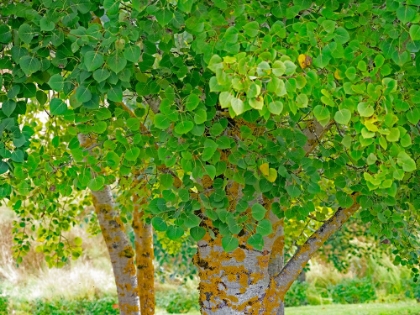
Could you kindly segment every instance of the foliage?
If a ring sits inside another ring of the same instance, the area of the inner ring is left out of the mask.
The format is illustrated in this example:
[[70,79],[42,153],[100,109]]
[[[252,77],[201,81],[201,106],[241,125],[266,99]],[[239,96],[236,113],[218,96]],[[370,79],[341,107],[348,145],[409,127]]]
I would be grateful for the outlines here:
[[8,297],[4,295],[0,295],[0,315],[6,315],[8,314],[7,310],[8,311],[9,298]]
[[293,283],[293,284],[290,288],[286,294],[284,303],[286,307],[295,306],[299,306],[308,305],[307,296],[308,283],[306,282],[301,282],[297,281]]
[[157,277],[161,282],[176,279],[182,279],[185,281],[188,279],[193,279],[197,272],[196,267],[193,263],[193,257],[197,251],[195,243],[191,238],[186,235],[180,239],[173,241],[166,237],[164,233],[158,231],[154,240],[154,257],[158,264],[158,268],[155,268],[155,273]]
[[[14,228],[18,264],[34,239],[50,265],[64,266],[67,260],[81,256],[81,239],[65,240],[61,234],[76,224],[86,204],[86,190],[97,191],[114,184],[117,203],[125,223],[131,221],[132,195],[147,196],[144,208],[145,220],[173,241],[189,234],[196,241],[220,234],[225,251],[234,251],[241,239],[256,250],[264,248],[264,238],[272,233],[274,221],[285,218],[288,225],[303,224],[299,239],[306,238],[338,209],[361,208],[360,219],[376,237],[385,237],[393,245],[396,264],[418,266],[420,193],[419,189],[420,51],[419,1],[345,0],[317,1],[233,0],[229,5],[226,1],[188,0],[147,1],[77,0],[58,1],[40,0],[20,2],[9,0],[0,8],[0,103],[0,199],[5,199],[19,216]],[[89,140],[86,146],[80,146],[78,135],[86,135]],[[132,186],[140,178],[145,185]]]
[[374,286],[369,278],[357,279],[351,279],[345,280],[341,283],[335,286],[332,290],[332,296],[335,303],[345,304],[364,303],[375,300],[376,299],[376,295]]
[[157,307],[165,309],[169,314],[178,313],[187,313],[191,310],[199,310],[198,301],[198,292],[195,290],[191,290],[186,287],[181,287],[179,286],[175,289],[169,289],[162,290],[157,292],[156,301]]
[[62,315],[72,314],[95,315],[99,315],[103,314],[110,315],[116,315],[120,313],[117,306],[117,302],[115,298],[109,298],[105,297],[97,300],[75,300],[69,301],[65,300],[49,301],[44,301],[40,300],[36,301],[32,307],[34,315],[47,315],[51,314]]

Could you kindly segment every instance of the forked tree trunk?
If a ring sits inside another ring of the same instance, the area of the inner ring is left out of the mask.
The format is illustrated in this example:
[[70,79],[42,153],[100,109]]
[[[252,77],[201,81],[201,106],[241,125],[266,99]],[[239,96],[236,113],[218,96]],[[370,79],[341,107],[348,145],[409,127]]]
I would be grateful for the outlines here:
[[101,191],[92,191],[95,209],[100,227],[109,253],[117,288],[119,307],[121,315],[140,315],[140,307],[137,284],[135,264],[134,263],[134,252],[132,247],[125,232],[125,228],[118,212],[115,208],[111,190],[109,186],[105,186]]
[[250,248],[246,243],[246,237],[239,238],[239,247],[231,253],[226,253],[222,247],[220,234],[214,240],[207,234],[198,244],[198,252],[195,258],[195,262],[199,270],[200,281],[199,288],[200,294],[199,299],[202,315],[284,315],[283,301],[286,293],[292,284],[298,277],[309,260],[328,238],[340,228],[358,209],[359,205],[356,201],[357,193],[353,197],[355,203],[347,209],[338,209],[335,214],[320,227],[297,251],[284,267],[283,257],[284,243],[284,237],[283,220],[277,220],[274,224],[274,233],[265,239],[265,247],[260,251]]
[[155,312],[155,301],[154,278],[154,271],[153,260],[154,256],[153,247],[153,233],[152,226],[143,222],[141,215],[141,207],[139,203],[140,202],[139,198],[135,195],[134,200],[133,229],[135,234],[136,266],[137,266],[137,278],[141,309],[141,315],[153,315]]

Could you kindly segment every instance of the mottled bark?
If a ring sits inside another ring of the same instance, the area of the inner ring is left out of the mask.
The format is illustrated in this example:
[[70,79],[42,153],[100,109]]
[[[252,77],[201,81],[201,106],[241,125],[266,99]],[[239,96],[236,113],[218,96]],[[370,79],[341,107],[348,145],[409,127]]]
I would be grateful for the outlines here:
[[[119,307],[121,315],[140,315],[140,303],[139,299],[135,265],[134,262],[134,251],[128,238],[126,233],[124,224],[120,218],[120,214],[115,204],[111,189],[107,184],[100,191],[91,191],[94,206],[97,217],[109,254],[116,284],[118,296]],[[78,138],[82,147],[87,148],[92,147],[94,143],[88,136],[79,134]]]
[[271,282],[275,281],[270,276],[268,272],[268,268],[270,257],[269,251],[265,250],[259,251],[252,249],[248,246],[242,246],[230,253],[226,253],[221,246],[220,237],[213,240],[208,237],[198,243],[198,252],[196,256],[195,261],[199,271],[200,281],[199,288],[200,296],[199,298],[202,315],[234,315],[255,314],[276,315],[278,311],[279,306],[277,298],[277,287]]
[[[277,221],[274,225],[275,232],[273,236],[270,236],[275,239],[273,245],[271,249],[270,258],[268,267],[268,271],[271,279],[274,280],[276,276],[280,273],[284,266],[284,220],[282,219]],[[284,315],[284,304],[283,300],[279,300],[277,296],[272,297],[279,302],[279,307],[276,315]],[[273,285],[276,281],[272,281]]]
[[154,278],[154,271],[153,260],[154,256],[153,247],[153,233],[152,226],[143,222],[141,215],[142,215],[139,198],[135,195],[134,202],[133,228],[135,235],[136,264],[137,268],[137,279],[140,299],[141,311],[141,315],[153,315],[155,312],[155,301]]
[[113,270],[117,289],[120,313],[122,315],[140,315],[140,307],[137,284],[136,273],[134,261],[134,252],[126,234],[124,225],[120,218],[119,212],[115,208],[111,190],[109,186],[105,186],[101,191],[92,191],[95,209],[100,227],[106,244],[108,249]]

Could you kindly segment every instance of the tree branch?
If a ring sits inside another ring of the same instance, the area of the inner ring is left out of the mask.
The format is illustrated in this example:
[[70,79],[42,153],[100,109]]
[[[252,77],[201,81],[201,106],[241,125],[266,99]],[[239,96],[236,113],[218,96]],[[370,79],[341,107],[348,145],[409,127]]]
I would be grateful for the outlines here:
[[352,197],[354,201],[351,207],[345,209],[339,208],[333,216],[329,219],[315,232],[312,235],[298,250],[282,270],[275,278],[276,283],[279,288],[280,299],[283,300],[287,291],[306,265],[309,260],[313,255],[331,236],[333,234],[341,228],[341,227],[360,207],[355,198],[360,194],[356,193]]

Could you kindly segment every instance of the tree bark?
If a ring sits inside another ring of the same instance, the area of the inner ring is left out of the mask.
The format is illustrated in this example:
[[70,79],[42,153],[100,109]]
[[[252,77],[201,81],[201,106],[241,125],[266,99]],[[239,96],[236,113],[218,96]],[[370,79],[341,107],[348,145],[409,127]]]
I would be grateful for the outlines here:
[[[119,307],[121,315],[140,315],[140,305],[134,258],[134,251],[126,233],[124,224],[120,218],[120,214],[115,205],[111,189],[107,184],[100,191],[91,191],[94,206],[97,217],[109,254],[117,288]],[[78,138],[81,146],[87,149],[92,143],[88,136],[79,133]]]
[[[276,297],[277,293],[277,287],[271,283],[275,280],[270,277],[268,272],[268,268],[270,257],[269,251],[265,249],[261,251],[255,250],[246,245],[242,245],[231,253],[226,253],[221,246],[221,237],[217,236],[215,240],[211,239],[207,233],[206,238],[198,242],[198,252],[195,258],[195,262],[199,270],[200,282],[199,286],[201,314],[206,315],[228,315],[259,314],[276,315],[280,306]],[[244,239],[240,244],[245,244]]]
[[154,271],[153,260],[154,256],[153,247],[153,230],[151,225],[145,223],[142,219],[141,215],[142,215],[139,198],[135,195],[134,200],[133,229],[135,234],[136,266],[137,266],[137,278],[141,309],[141,315],[153,315],[155,312],[155,301],[154,278]]
[[137,284],[136,273],[134,262],[134,252],[126,234],[124,225],[120,218],[119,212],[115,208],[111,190],[109,186],[105,186],[101,191],[92,191],[93,201],[99,224],[109,253],[115,279],[117,289],[120,313],[122,315],[140,315],[140,307]]

